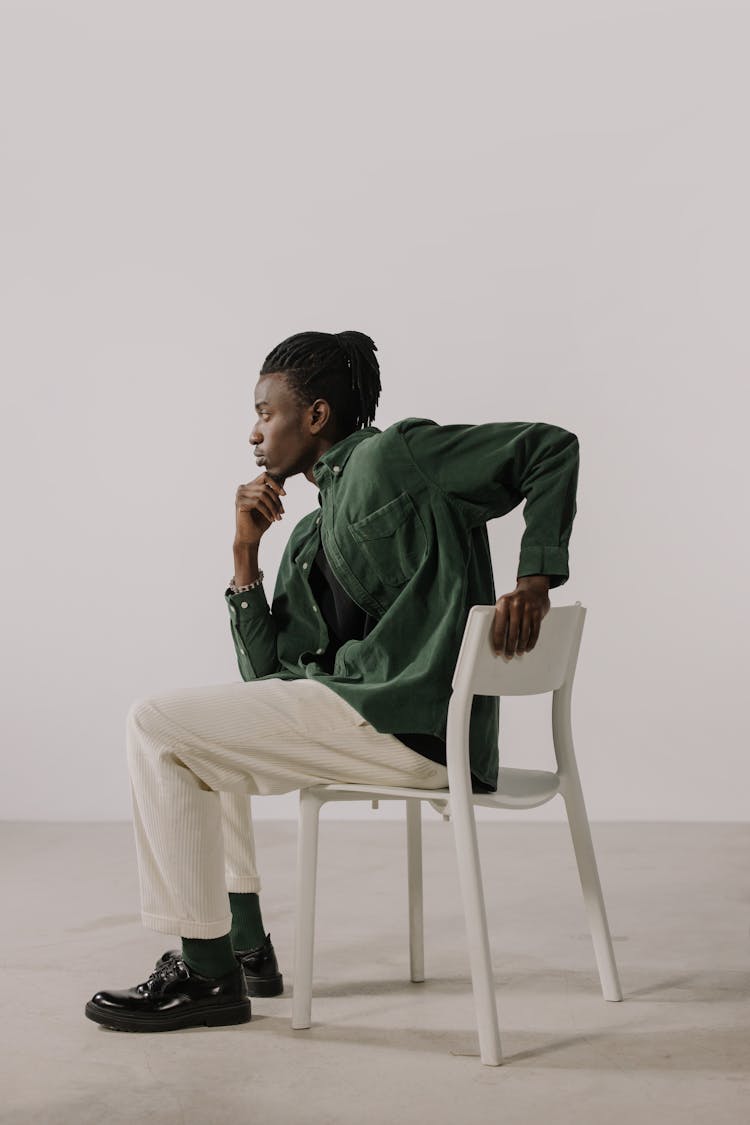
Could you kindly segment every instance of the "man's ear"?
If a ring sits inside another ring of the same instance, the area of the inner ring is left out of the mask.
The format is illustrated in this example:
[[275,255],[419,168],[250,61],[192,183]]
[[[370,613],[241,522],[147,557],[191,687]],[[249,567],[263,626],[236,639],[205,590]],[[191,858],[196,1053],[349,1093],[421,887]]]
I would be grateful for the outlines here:
[[331,418],[331,409],[329,403],[323,399],[317,399],[309,406],[310,432],[317,434],[322,432],[328,424]]

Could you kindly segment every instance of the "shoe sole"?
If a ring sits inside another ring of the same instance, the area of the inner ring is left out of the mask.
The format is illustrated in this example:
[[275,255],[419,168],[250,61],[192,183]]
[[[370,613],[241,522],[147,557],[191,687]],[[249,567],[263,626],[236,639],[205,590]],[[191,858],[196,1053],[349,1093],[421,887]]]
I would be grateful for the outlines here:
[[113,1030],[137,1032],[154,1032],[176,1030],[204,1026],[222,1026],[242,1024],[251,1021],[251,1005],[247,1002],[202,1009],[198,1012],[166,1017],[147,1015],[138,1016],[130,1014],[117,1015],[102,1009],[90,1002],[86,1004],[85,1015],[93,1021]]

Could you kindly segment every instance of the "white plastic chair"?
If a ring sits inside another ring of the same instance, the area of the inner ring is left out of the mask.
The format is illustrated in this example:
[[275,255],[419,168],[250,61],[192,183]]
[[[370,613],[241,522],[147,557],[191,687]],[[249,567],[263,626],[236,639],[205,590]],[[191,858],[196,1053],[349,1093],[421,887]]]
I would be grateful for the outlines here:
[[[622,997],[591,836],[574,753],[570,713],[572,687],[586,611],[580,603],[550,609],[543,620],[535,649],[509,660],[495,654],[491,641],[495,606],[474,606],[469,613],[454,673],[447,722],[448,791],[341,784],[331,784],[300,790],[292,1028],[301,1030],[311,1025],[313,952],[319,811],[324,802],[334,801],[400,799],[406,802],[411,981],[424,981],[421,820],[421,801],[440,802],[449,798],[468,939],[470,964],[482,1064],[500,1066],[502,1058],[474,811],[474,806],[502,809],[525,809],[542,805],[560,793],[565,803],[604,999],[618,1002]],[[472,794],[469,763],[469,724],[473,695],[513,696],[552,692],[552,731],[557,768],[556,772],[500,767],[496,793]]]

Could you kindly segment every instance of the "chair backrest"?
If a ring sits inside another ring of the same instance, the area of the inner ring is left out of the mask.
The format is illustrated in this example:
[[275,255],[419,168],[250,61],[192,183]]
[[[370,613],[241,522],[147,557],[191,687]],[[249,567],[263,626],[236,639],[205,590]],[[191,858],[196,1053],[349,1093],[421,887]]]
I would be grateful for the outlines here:
[[573,679],[586,610],[579,602],[574,605],[551,608],[541,622],[539,637],[533,650],[507,660],[504,656],[495,654],[492,640],[495,606],[472,606],[468,616],[452,682],[453,691],[466,690],[473,695],[508,696],[538,694],[557,690]]

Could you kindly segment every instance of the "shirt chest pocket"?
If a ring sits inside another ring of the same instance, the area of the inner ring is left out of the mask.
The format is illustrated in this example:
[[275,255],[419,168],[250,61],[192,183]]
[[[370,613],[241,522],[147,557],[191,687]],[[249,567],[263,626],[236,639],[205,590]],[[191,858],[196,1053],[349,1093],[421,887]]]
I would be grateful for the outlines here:
[[361,519],[351,523],[348,528],[363,560],[386,586],[402,586],[411,578],[424,558],[427,548],[427,539],[423,525],[411,496],[404,491],[394,499]]

